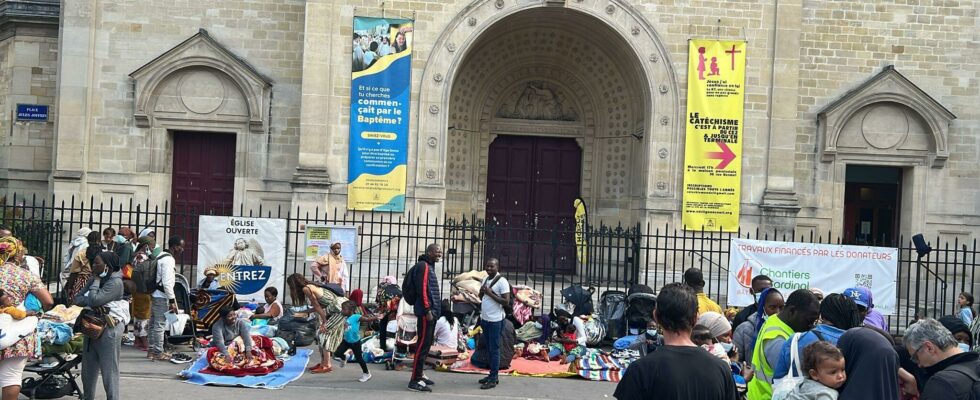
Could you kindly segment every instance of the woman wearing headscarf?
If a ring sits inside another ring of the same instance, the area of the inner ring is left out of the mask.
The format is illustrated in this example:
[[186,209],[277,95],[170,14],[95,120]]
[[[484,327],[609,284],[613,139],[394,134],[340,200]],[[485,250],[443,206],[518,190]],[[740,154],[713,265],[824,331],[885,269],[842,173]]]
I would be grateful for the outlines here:
[[[33,294],[39,299],[44,309],[50,308],[53,303],[51,296],[38,277],[10,262],[16,253],[20,251],[23,246],[20,241],[12,237],[0,238],[0,286],[7,296],[11,296],[16,304],[22,303],[26,299],[28,294]],[[27,362],[28,358],[37,356],[36,351],[38,347],[36,331],[32,330],[16,342],[0,350],[0,384],[3,400],[15,400],[19,398],[22,374]]]
[[85,286],[92,274],[92,263],[97,255],[103,250],[99,232],[93,231],[87,235],[88,245],[84,251],[80,251],[73,261],[70,270],[70,274],[65,289],[67,291],[65,299],[68,303],[72,302]]
[[[135,336],[134,347],[144,351],[148,351],[148,331],[151,312],[152,298],[150,294],[142,293],[132,290],[132,312],[134,336]],[[148,236],[142,236],[137,241],[137,247],[133,257],[133,265],[149,260],[156,245],[154,237]]]
[[722,314],[715,312],[707,312],[700,315],[697,324],[708,328],[710,334],[716,343],[724,343],[731,344],[732,340],[732,329],[731,325],[728,321]]
[[114,252],[101,252],[94,259],[92,265],[93,277],[88,280],[84,290],[75,297],[74,304],[83,306],[97,315],[102,316],[107,323],[100,337],[96,340],[85,335],[82,357],[82,374],[84,400],[94,399],[95,388],[100,372],[106,394],[106,398],[110,400],[119,399],[119,355],[122,336],[130,318],[128,304],[123,298],[124,289],[119,257]]
[[331,253],[319,257],[315,260],[312,268],[312,272],[316,279],[322,282],[338,284],[345,292],[349,292],[349,284],[348,269],[341,253],[341,245],[338,241],[330,246]]
[[[798,360],[803,360],[803,351],[805,347],[817,341],[826,341],[836,345],[844,332],[852,328],[860,326],[862,323],[856,303],[849,298],[837,293],[829,294],[820,304],[821,321],[812,330],[802,333],[798,341]],[[776,379],[784,378],[790,370],[792,340],[787,340],[783,346],[772,376]]]
[[845,370],[847,374],[847,381],[840,390],[839,400],[900,399],[898,374],[899,366],[898,355],[889,340],[880,333],[872,329],[859,327],[848,330],[839,338],[838,345],[846,360]]
[[733,336],[733,341],[738,351],[738,361],[744,361],[751,366],[754,346],[759,330],[769,316],[776,314],[781,311],[784,305],[784,299],[780,292],[774,288],[767,288],[761,292],[759,300],[760,307],[758,307],[756,313],[749,316],[748,320],[744,322],[735,329]]

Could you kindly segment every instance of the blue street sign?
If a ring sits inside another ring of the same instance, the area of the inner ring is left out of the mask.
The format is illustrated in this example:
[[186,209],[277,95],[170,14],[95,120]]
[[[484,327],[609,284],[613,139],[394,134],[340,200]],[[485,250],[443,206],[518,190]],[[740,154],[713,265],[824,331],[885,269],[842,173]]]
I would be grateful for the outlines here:
[[21,121],[48,121],[48,112],[49,106],[45,105],[23,104],[17,104],[16,120]]

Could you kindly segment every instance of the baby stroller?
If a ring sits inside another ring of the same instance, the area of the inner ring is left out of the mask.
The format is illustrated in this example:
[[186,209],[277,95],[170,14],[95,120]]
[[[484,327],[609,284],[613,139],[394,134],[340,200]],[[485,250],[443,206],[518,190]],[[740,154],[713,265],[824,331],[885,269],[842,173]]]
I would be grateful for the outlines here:
[[574,284],[561,290],[561,293],[564,303],[573,305],[572,310],[568,310],[574,315],[593,315],[594,309],[592,295],[596,289],[590,287],[587,289],[578,284]]
[[409,354],[417,342],[418,338],[417,329],[417,318],[414,313],[414,308],[403,299],[399,303],[396,319],[397,329],[395,336],[395,348],[391,357],[386,365],[386,370],[395,370],[397,362],[411,360]]
[[76,375],[71,371],[81,363],[82,359],[81,354],[76,354],[70,359],[65,355],[58,353],[45,354],[45,358],[52,357],[56,360],[54,366],[45,366],[37,365],[25,367],[24,371],[38,374],[39,378],[31,377],[24,378],[21,387],[21,394],[31,399],[51,399],[72,396],[83,397],[83,392],[76,380]]
[[606,325],[606,339],[614,340],[625,335],[626,329],[625,321],[626,305],[626,293],[618,290],[606,290],[600,297],[600,301],[599,312],[601,321]]
[[[198,337],[197,332],[193,318],[190,312],[193,306],[190,294],[190,285],[187,279],[181,274],[175,274],[174,294],[178,309],[178,314],[172,317],[168,314],[168,328],[165,330],[166,342],[171,345],[181,344],[190,341],[194,351],[198,350],[199,344],[196,339]],[[178,334],[173,334],[170,325],[171,318],[177,318],[175,324],[183,321],[183,327]]]
[[656,298],[652,289],[648,285],[637,284],[630,288],[629,294],[626,298],[627,307],[626,310],[626,317],[628,329],[630,334],[637,334],[646,330],[647,324],[653,320],[652,313],[656,306]]

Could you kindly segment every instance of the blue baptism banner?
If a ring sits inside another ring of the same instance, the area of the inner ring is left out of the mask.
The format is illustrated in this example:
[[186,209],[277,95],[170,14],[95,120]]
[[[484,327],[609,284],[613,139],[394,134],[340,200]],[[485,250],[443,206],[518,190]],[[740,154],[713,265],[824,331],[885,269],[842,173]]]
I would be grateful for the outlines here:
[[353,41],[348,188],[348,208],[352,210],[404,212],[405,206],[409,121],[413,20],[364,17],[355,17],[353,25]]

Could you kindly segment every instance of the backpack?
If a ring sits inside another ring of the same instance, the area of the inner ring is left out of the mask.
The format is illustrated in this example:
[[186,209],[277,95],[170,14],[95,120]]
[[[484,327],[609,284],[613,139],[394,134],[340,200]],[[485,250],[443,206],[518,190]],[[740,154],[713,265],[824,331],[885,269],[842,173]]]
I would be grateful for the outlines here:
[[[408,304],[414,306],[419,296],[417,283],[415,278],[418,273],[416,264],[407,273],[403,281],[402,288],[402,299]],[[425,268],[428,268],[428,264],[423,264]]]
[[158,278],[158,261],[165,257],[173,257],[167,253],[163,253],[157,257],[143,261],[134,266],[132,273],[132,280],[135,284],[137,293],[150,294],[161,288]]
[[[968,398],[974,400],[980,400],[980,374],[978,374],[976,362],[971,362],[969,363],[960,363],[954,364],[946,369],[947,370],[957,372],[966,376],[972,381],[971,388],[969,392],[970,394]],[[960,393],[951,393],[952,396],[960,395]],[[959,397],[950,397],[954,399]]]
[[[508,284],[508,291],[510,295],[508,303],[503,305],[502,306],[506,315],[513,315],[514,307],[514,297],[513,288]],[[496,285],[502,276],[499,272],[496,277],[490,282],[489,286],[492,290],[493,286]]]

